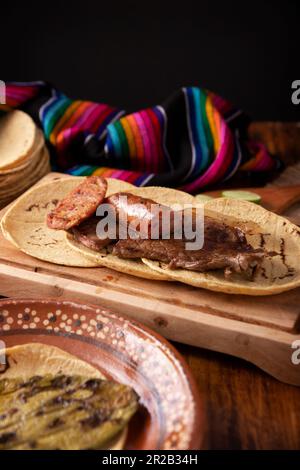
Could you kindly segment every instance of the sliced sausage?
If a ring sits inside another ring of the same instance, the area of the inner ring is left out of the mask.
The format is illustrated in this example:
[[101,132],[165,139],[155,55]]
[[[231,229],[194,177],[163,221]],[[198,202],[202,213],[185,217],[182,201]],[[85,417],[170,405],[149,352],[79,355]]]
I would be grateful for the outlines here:
[[47,215],[47,224],[50,229],[67,230],[78,225],[83,221],[87,219],[95,213],[97,208],[101,203],[105,197],[107,189],[107,183],[105,179],[99,176],[92,176],[87,178],[77,187],[68,194],[64,199],[60,201],[56,208]]
[[[121,226],[127,226],[133,232],[135,231],[145,238],[151,238],[151,232],[162,236],[165,228],[168,233],[173,231],[173,212],[171,208],[158,203],[153,200],[145,198],[125,192],[121,192],[112,195],[105,200],[105,202],[109,203],[116,209],[118,221]],[[162,223],[163,219],[170,221],[170,231],[167,223],[164,228]]]

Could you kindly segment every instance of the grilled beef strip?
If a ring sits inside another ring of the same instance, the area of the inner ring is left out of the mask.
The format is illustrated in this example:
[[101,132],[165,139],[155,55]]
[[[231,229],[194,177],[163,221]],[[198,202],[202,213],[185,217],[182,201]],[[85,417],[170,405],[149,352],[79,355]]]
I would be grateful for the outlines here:
[[99,222],[100,218],[96,216],[92,216],[92,217],[85,221],[76,227],[73,227],[70,231],[74,236],[75,240],[76,240],[85,246],[95,251],[99,251],[103,248],[109,245],[112,241],[108,236],[104,235],[100,239],[98,236],[96,231],[98,222]]
[[187,240],[179,240],[172,238],[168,240],[158,240],[142,239],[134,240],[130,239],[124,240],[120,240],[114,245],[112,253],[121,258],[146,258],[168,264],[168,269],[173,269],[182,268],[195,271],[204,272],[212,270],[223,269],[226,277],[230,276],[233,272],[240,273],[249,278],[251,277],[254,269],[262,260],[265,252],[261,249],[254,249],[247,242],[244,233],[238,228],[228,226],[209,217],[205,217],[204,230],[204,244],[201,250],[186,250],[186,244]]

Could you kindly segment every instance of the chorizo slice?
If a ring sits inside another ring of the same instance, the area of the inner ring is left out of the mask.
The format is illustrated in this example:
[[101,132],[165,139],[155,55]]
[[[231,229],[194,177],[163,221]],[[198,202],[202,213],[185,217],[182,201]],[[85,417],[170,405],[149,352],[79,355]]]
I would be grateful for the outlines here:
[[166,231],[173,231],[173,210],[167,206],[158,203],[150,199],[124,192],[120,192],[109,196],[105,201],[113,206],[117,213],[117,217],[120,225],[127,226],[128,228],[133,227],[132,232],[134,230],[144,237],[151,238],[151,233],[156,233],[160,236],[164,233],[163,220],[170,220],[170,227],[167,223]]
[[73,227],[78,225],[85,220],[92,216],[105,197],[107,189],[107,181],[103,178],[99,176],[92,176],[86,178],[83,182],[68,194],[64,199],[60,201],[56,208],[47,215],[47,224],[49,228],[60,230],[68,230]]

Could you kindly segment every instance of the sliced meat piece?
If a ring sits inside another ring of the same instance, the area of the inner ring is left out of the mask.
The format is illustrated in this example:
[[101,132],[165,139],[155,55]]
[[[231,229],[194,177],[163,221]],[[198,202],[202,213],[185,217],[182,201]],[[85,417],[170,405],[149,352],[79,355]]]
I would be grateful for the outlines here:
[[215,243],[221,243],[234,242],[238,243],[241,242],[246,243],[245,233],[240,228],[236,227],[230,226],[213,218],[210,216],[205,215],[203,220],[203,212],[201,211],[198,212],[195,207],[180,211],[176,214],[181,214],[181,218],[175,218],[174,229],[175,234],[180,228],[181,220],[184,221],[186,216],[191,218],[186,220],[187,223],[191,221],[191,229],[195,232],[200,225],[202,227],[204,221],[204,240],[211,240]]
[[99,251],[103,248],[110,244],[113,241],[107,236],[103,235],[103,237],[99,238],[96,231],[98,223],[100,219],[99,217],[93,216],[70,230],[76,240],[81,243],[85,246],[95,251]]
[[[149,238],[151,237],[151,231],[158,234],[158,236],[162,236],[164,232],[162,224],[163,218],[166,220],[170,220],[171,234],[173,231],[173,210],[167,206],[159,204],[153,200],[144,198],[125,192],[121,192],[112,195],[106,199],[106,202],[112,205],[116,209],[119,223],[129,228],[131,233],[138,232],[141,236]],[[167,232],[170,231],[167,225],[166,227]]]
[[224,243],[232,243],[245,246],[247,242],[244,232],[238,227],[230,226],[213,218],[209,216],[205,216],[204,221],[204,239],[207,243],[209,242],[221,244]]
[[48,214],[47,219],[48,228],[62,230],[68,230],[73,227],[80,224],[83,221],[87,219],[95,213],[97,208],[101,203],[106,195],[107,183],[105,179],[99,176],[92,176],[87,178],[72,191],[61,201],[59,203],[55,209]]
[[239,229],[227,226],[209,218],[205,220],[205,235],[203,248],[198,250],[186,250],[186,240],[178,240],[174,239],[164,240],[134,240],[130,239],[118,241],[113,250],[113,254],[122,258],[146,258],[167,263],[169,269],[175,269],[180,268],[203,272],[220,269],[223,269],[227,278],[232,272],[243,273],[246,277],[250,277],[254,269],[261,261],[265,253],[262,249],[253,249],[247,242],[243,232]]
[[231,246],[227,247],[216,247],[208,249],[205,245],[201,250],[185,250],[185,241],[181,240],[151,240],[147,239],[141,240],[129,240],[120,240],[113,248],[113,254],[122,258],[146,258],[167,263],[169,269],[175,269],[180,268],[203,272],[220,269],[226,270],[226,276],[233,272],[242,273],[249,277],[254,267],[258,265],[264,256],[263,250],[247,250],[243,251]]
[[143,257],[168,263],[179,255],[180,251],[184,251],[185,247],[185,242],[181,240],[161,240],[139,239],[135,240],[131,239],[119,240],[113,248],[113,254],[121,258],[141,258]]

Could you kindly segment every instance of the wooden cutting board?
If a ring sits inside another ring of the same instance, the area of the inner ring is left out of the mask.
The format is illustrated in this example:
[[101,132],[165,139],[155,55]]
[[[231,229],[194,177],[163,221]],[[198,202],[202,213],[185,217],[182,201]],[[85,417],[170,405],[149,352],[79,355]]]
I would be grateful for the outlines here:
[[[250,188],[242,188],[243,191],[250,191],[254,192],[259,195],[262,199],[262,204],[265,208],[278,214],[283,214],[285,211],[296,203],[300,201],[300,184],[295,186],[282,187]],[[204,193],[214,197],[218,197],[222,196],[222,191],[211,191]]]
[[[101,305],[138,320],[172,340],[218,351],[241,357],[255,364],[280,380],[292,384],[300,386],[300,365],[292,364],[293,342],[300,340],[300,288],[274,296],[257,297],[222,294],[173,282],[151,281],[141,279],[102,268],[73,268],[55,265],[35,259],[19,251],[0,234],[0,295],[21,298],[55,298],[81,301]],[[287,199],[285,190],[274,188],[273,192],[268,188],[259,190],[264,202],[264,190],[268,196],[268,201],[277,201],[277,210],[280,211],[280,199],[286,209]],[[300,186],[296,186],[290,193],[289,197],[292,202],[300,198]],[[43,179],[67,178],[65,175],[52,173]],[[5,213],[5,209],[0,212],[0,218]]]

